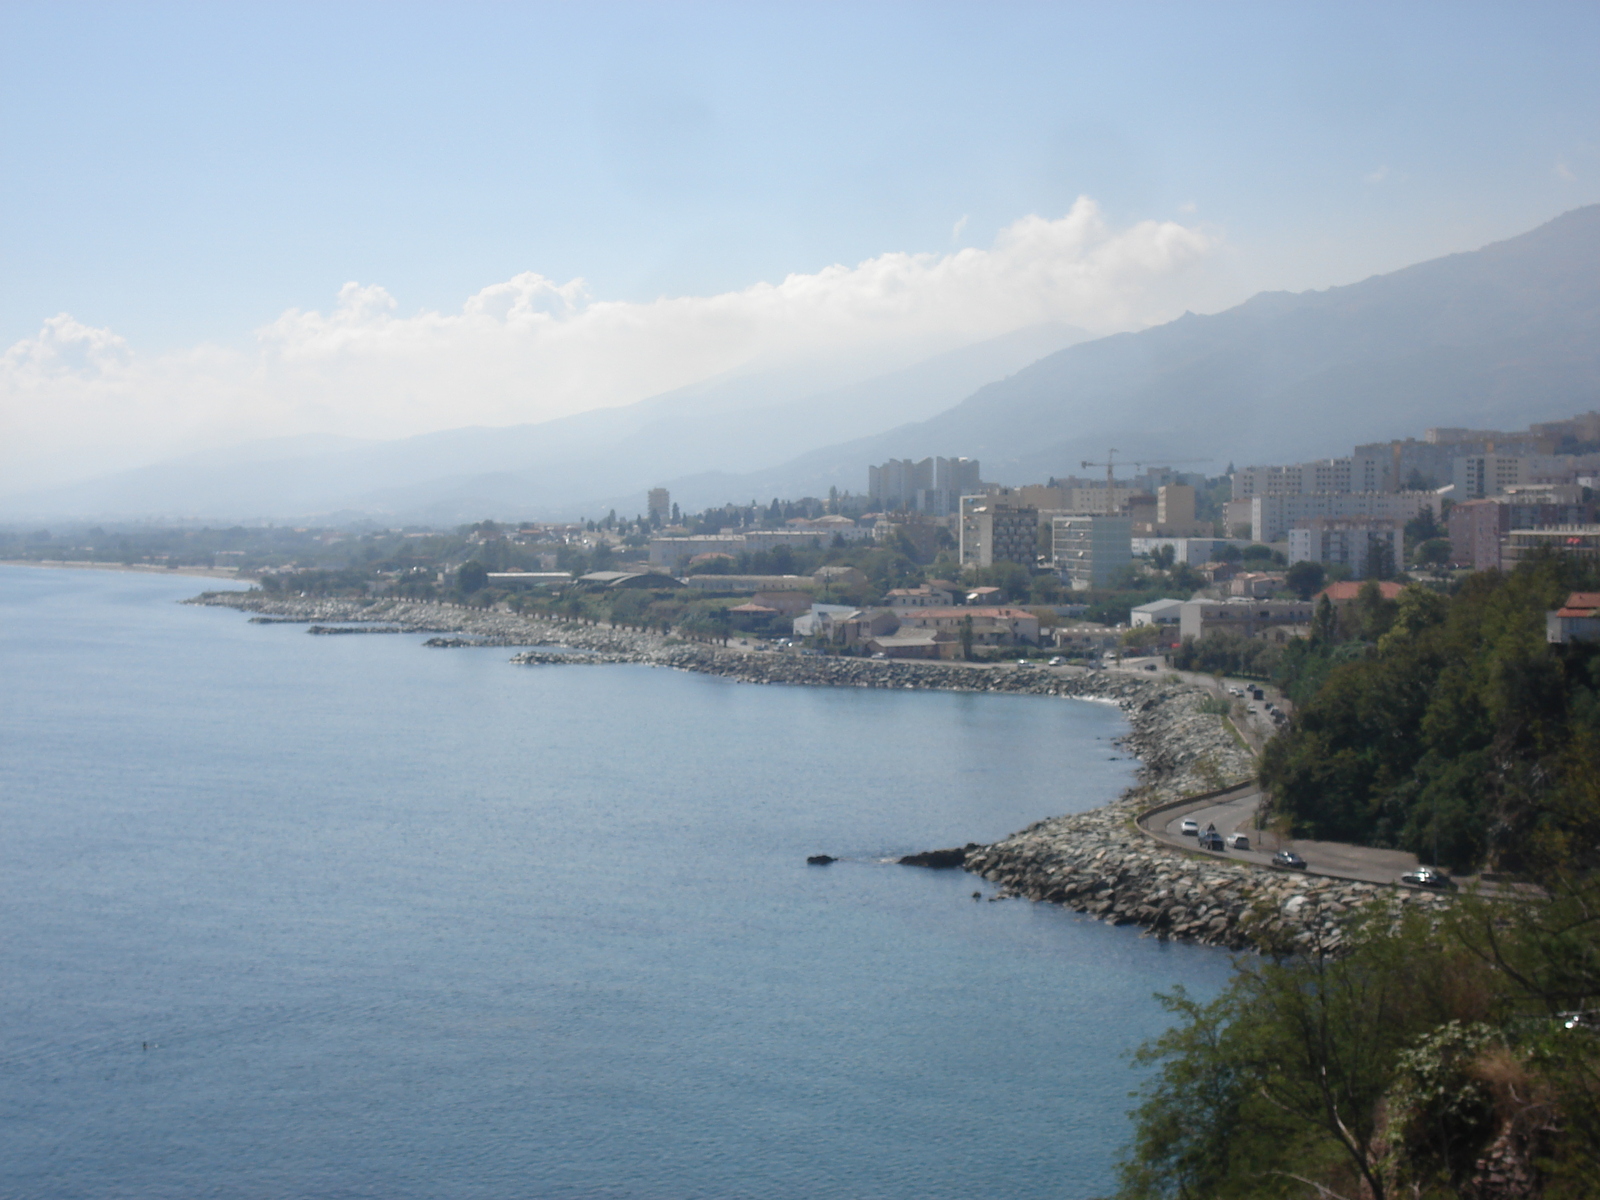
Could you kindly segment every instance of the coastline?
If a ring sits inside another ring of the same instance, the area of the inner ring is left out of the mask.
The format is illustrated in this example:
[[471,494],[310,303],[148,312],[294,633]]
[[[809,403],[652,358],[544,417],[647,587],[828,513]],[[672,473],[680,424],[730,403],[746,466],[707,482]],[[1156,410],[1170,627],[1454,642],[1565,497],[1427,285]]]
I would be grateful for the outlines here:
[[179,575],[227,579],[251,578],[238,576],[238,569],[233,567],[169,566],[146,563],[129,563],[71,560],[58,560],[0,559],[0,566],[15,566],[57,569],[92,569],[166,575]]
[[1408,889],[1281,871],[1160,843],[1138,827],[1136,818],[1147,809],[1242,782],[1254,776],[1256,762],[1223,717],[1198,709],[1211,693],[1167,674],[1150,678],[1085,671],[1063,674],[1031,668],[948,662],[817,657],[722,648],[647,633],[426,602],[269,597],[259,592],[206,592],[183,603],[236,608],[262,623],[306,623],[309,633],[430,633],[427,647],[496,646],[527,648],[509,659],[514,665],[543,666],[635,663],[691,671],[755,684],[940,690],[1040,695],[1117,704],[1131,728],[1118,742],[1139,760],[1138,782],[1113,800],[1089,811],[1042,820],[994,843],[941,854],[998,887],[993,900],[1020,898],[1053,903],[1113,924],[1143,926],[1147,935],[1244,950],[1338,949],[1347,913],[1384,902],[1431,910],[1449,902],[1445,897]]

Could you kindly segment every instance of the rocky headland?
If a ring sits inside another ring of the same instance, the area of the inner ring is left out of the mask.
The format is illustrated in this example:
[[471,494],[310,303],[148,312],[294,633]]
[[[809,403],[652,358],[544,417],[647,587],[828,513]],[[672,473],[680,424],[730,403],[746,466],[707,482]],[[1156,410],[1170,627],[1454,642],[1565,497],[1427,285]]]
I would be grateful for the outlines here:
[[1091,811],[1043,820],[998,842],[907,857],[908,865],[963,868],[997,885],[993,899],[1017,897],[1062,905],[1114,924],[1137,924],[1152,934],[1237,949],[1337,948],[1349,914],[1377,903],[1430,908],[1449,902],[1434,894],[1270,869],[1160,842],[1136,824],[1140,812],[1185,797],[1214,791],[1254,776],[1255,760],[1225,718],[1201,708],[1211,693],[1169,675],[1147,677],[1094,671],[1054,672],[1028,667],[816,656],[722,648],[648,633],[427,602],[272,597],[259,592],[206,592],[187,603],[233,607],[264,623],[304,622],[311,633],[431,633],[425,645],[529,647],[510,660],[525,666],[588,665],[629,662],[699,672],[750,683],[996,692],[1091,699],[1118,704],[1132,726],[1121,742],[1140,762],[1138,783],[1112,802]]

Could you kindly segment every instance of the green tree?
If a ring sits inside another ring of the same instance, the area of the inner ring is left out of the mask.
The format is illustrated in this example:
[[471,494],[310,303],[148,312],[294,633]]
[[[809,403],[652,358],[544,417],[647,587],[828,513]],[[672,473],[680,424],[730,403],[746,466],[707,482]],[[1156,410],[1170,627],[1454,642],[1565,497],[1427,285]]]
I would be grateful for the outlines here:
[[1304,560],[1291,565],[1287,570],[1285,580],[1287,587],[1298,594],[1301,600],[1307,601],[1322,588],[1325,572],[1321,563],[1309,560]]
[[457,585],[462,592],[470,595],[483,589],[488,583],[488,570],[482,563],[476,560],[469,560],[457,570]]

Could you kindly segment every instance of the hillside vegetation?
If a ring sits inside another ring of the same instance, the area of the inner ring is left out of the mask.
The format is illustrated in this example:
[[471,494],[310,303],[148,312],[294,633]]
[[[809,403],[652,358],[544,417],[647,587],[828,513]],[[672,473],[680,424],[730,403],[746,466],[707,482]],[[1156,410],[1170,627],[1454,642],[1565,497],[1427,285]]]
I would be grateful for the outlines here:
[[1412,586],[1388,603],[1372,587],[1343,611],[1321,606],[1310,639],[1292,644],[1281,669],[1301,703],[1290,729],[1269,745],[1261,775],[1299,835],[1405,847],[1460,868],[1486,865],[1516,872],[1522,881],[1513,897],[1464,894],[1441,921],[1369,911],[1334,955],[1305,937],[1238,964],[1232,984],[1208,1004],[1178,992],[1163,998],[1178,1023],[1134,1056],[1149,1074],[1122,1169],[1122,1200],[1230,1200],[1235,1197],[1314,1197],[1318,1200],[1577,1200],[1600,1193],[1600,645],[1548,645],[1544,616],[1573,590],[1595,590],[1595,569],[1552,558],[1509,572],[1470,576],[1452,596]]
[[1600,644],[1548,645],[1544,617],[1571,591],[1596,587],[1594,570],[1552,558],[1510,574],[1487,572],[1471,576],[1452,597],[1413,586],[1386,603],[1370,589],[1345,617],[1346,637],[1323,612],[1309,641],[1292,646],[1284,667],[1288,687],[1302,703],[1292,727],[1269,745],[1262,764],[1262,781],[1299,836],[1399,847],[1462,871],[1482,866],[1524,871],[1551,854],[1588,856],[1600,829],[1587,792],[1600,774]]

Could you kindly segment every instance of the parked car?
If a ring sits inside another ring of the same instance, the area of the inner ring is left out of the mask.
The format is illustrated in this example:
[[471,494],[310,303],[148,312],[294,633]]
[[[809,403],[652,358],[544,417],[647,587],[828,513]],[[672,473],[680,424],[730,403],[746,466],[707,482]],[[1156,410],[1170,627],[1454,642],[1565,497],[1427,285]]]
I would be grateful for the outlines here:
[[1154,663],[1148,663],[1143,666],[1143,670],[1153,672],[1157,671],[1160,668]]
[[1016,666],[1021,667],[1026,667],[1030,665],[1029,660],[1025,659],[1018,659],[1016,662]]
[[1049,659],[1048,666],[1057,667],[1065,665],[1066,661],[1062,656],[1056,656]]
[[1455,887],[1453,883],[1447,874],[1429,867],[1420,867],[1415,870],[1400,875],[1400,882],[1413,886],[1446,889]]
[[1296,853],[1290,850],[1279,850],[1272,856],[1271,865],[1276,868],[1301,870],[1306,868],[1306,861]]
[[1236,832],[1226,836],[1225,842],[1228,849],[1240,851],[1249,851],[1251,846],[1248,836],[1244,834]]
[[1180,826],[1180,833],[1185,836],[1198,836],[1200,831],[1197,821],[1193,819],[1184,819]]

